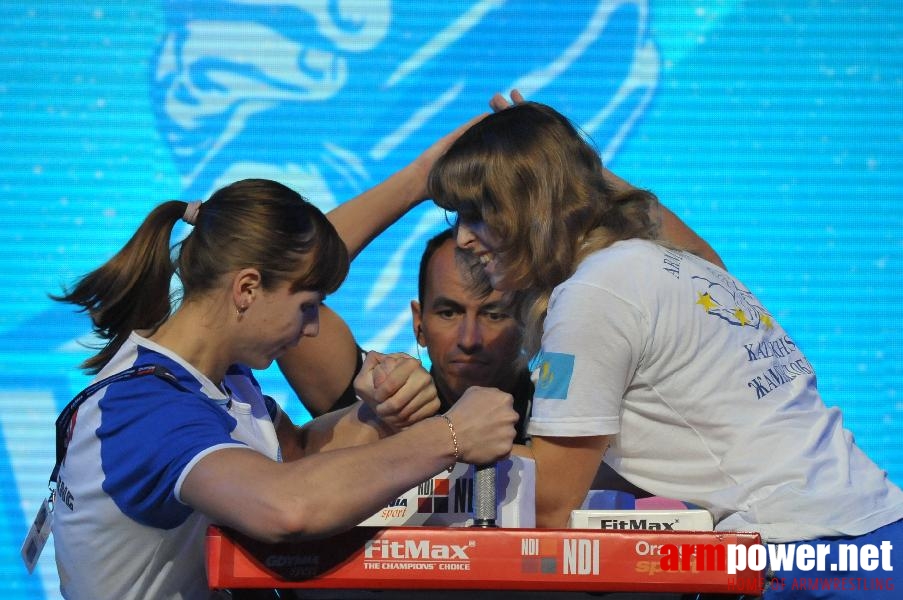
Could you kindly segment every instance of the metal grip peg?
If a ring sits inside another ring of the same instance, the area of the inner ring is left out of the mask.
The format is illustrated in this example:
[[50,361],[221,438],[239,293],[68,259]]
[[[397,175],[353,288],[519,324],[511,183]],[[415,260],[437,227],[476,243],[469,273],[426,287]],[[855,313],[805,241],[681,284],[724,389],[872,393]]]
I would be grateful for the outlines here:
[[496,465],[474,465],[474,527],[496,527]]

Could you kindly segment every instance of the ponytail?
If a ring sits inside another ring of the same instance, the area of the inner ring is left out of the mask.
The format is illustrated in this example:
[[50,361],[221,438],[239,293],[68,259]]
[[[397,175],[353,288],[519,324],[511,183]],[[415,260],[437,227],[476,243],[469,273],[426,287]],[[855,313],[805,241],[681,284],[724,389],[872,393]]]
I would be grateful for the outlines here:
[[83,362],[81,367],[94,375],[113,357],[133,330],[154,329],[168,317],[171,310],[170,285],[174,270],[170,249],[170,240],[175,223],[186,213],[187,202],[172,200],[158,205],[145,219],[131,238],[121,250],[102,266],[82,277],[73,287],[62,294],[49,296],[54,300],[77,305],[92,318],[92,331],[107,342],[97,354]]
[[[310,290],[326,294],[335,291],[344,280],[349,270],[349,257],[344,243],[333,226],[321,211],[295,191],[277,182],[263,179],[248,179],[235,182],[218,190],[205,202],[167,201],[156,207],[147,217],[127,244],[104,265],[80,279],[72,289],[52,299],[77,305],[91,316],[94,332],[107,342],[100,352],[83,363],[81,368],[96,374],[118,351],[133,330],[156,330],[171,315],[173,300],[170,296],[170,284],[175,274],[181,282],[181,303],[193,301],[221,286],[225,275],[244,268],[259,269],[263,289],[268,290],[288,281],[290,291]],[[174,225],[180,218],[193,226],[191,232],[174,247],[169,246]]]

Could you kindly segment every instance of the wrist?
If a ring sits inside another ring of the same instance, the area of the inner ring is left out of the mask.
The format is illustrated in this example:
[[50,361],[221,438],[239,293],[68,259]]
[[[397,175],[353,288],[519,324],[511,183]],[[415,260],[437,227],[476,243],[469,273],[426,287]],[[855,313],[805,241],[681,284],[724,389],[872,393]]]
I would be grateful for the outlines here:
[[440,413],[436,416],[443,421],[447,429],[450,436],[452,451],[451,463],[447,468],[447,472],[451,473],[460,458],[460,451],[456,431],[452,420],[448,415]]
[[418,205],[429,198],[427,187],[431,167],[431,163],[425,160],[421,157],[419,157],[401,169],[397,174],[402,180],[401,184],[404,190],[403,196],[408,210]]
[[380,418],[370,406],[361,396],[356,395],[357,400],[359,405],[357,411],[357,419],[364,424],[369,426],[376,431],[378,438],[384,438],[397,433],[397,430]]

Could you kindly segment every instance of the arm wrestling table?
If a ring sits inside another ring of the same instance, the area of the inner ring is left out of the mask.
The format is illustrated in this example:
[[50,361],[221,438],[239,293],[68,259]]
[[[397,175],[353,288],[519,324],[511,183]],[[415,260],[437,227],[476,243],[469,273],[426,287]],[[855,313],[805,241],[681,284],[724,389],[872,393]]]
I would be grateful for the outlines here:
[[[603,592],[626,591],[697,593],[759,596],[765,580],[761,571],[741,570],[730,576],[722,566],[728,544],[747,546],[759,543],[759,534],[723,532],[676,532],[524,529],[461,527],[395,527],[383,528],[361,527],[327,539],[294,543],[266,544],[211,525],[206,540],[208,582],[213,589],[439,590],[477,590]],[[662,569],[661,547],[670,544],[692,555],[676,569]]]
[[761,542],[757,533],[691,531],[495,528],[496,508],[495,473],[492,468],[476,467],[473,521],[482,526],[460,527],[431,527],[425,526],[373,527],[359,526],[335,536],[313,541],[267,544],[218,526],[209,526],[206,537],[206,563],[209,586],[214,590],[342,590],[355,591],[418,590],[432,600],[437,590],[469,592],[479,591],[552,593],[565,592],[638,592],[724,595],[731,598],[760,596],[764,585],[763,572],[744,568],[728,575],[725,560],[729,547],[748,547]]

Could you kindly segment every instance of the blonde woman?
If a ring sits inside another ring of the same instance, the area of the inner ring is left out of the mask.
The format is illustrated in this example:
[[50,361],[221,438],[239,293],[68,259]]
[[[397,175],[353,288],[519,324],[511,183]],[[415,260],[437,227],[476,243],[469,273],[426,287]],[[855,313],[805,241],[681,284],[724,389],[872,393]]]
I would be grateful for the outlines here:
[[[893,540],[893,562],[903,565],[903,493],[853,442],[836,408],[826,408],[819,395],[812,367],[794,341],[756,297],[692,236],[683,244],[673,229],[673,221],[649,192],[631,187],[604,168],[596,151],[565,117],[550,107],[516,98],[517,104],[490,115],[466,131],[437,162],[430,177],[430,193],[438,205],[457,214],[457,244],[477,256],[494,287],[518,297],[528,353],[536,357],[536,386],[529,428],[537,470],[537,524],[560,528],[586,495],[603,457],[623,478],[652,494],[684,500],[710,510],[719,530],[757,531],[770,543],[819,542],[832,549],[839,543],[880,546],[883,540]],[[831,571],[828,577],[876,576],[853,565],[849,572]],[[875,597],[869,587],[842,597]],[[790,572],[787,576],[813,577],[813,572]],[[765,597],[780,597],[776,584]]]

